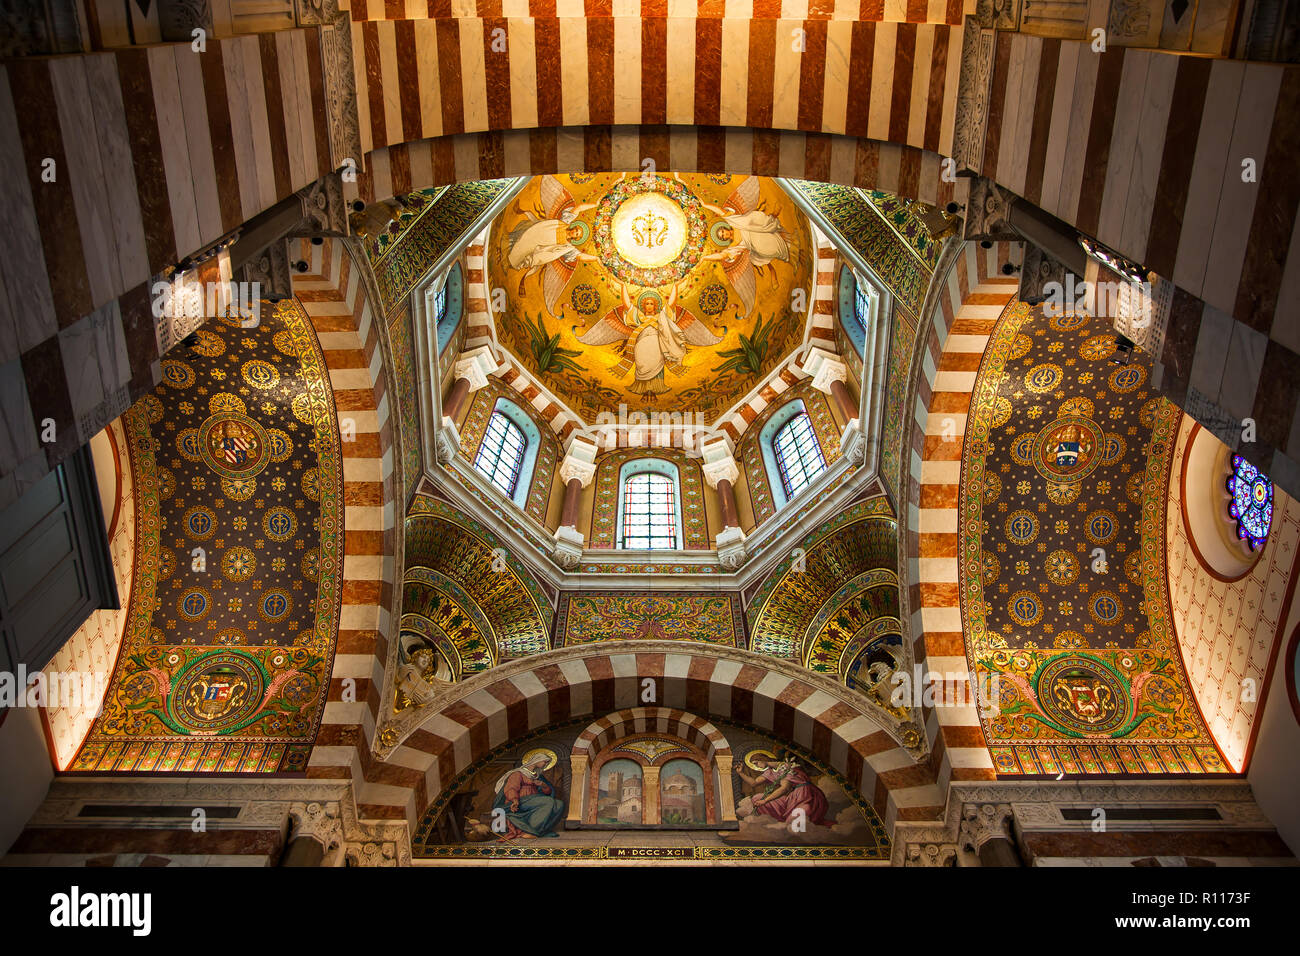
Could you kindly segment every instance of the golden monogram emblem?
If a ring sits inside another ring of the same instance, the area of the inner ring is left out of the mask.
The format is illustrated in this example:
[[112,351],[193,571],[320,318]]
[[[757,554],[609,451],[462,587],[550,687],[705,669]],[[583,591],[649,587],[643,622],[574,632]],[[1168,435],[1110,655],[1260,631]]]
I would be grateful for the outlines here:
[[637,245],[647,248],[653,248],[662,245],[667,236],[668,224],[665,218],[650,211],[647,211],[634,219],[632,225],[632,234]]

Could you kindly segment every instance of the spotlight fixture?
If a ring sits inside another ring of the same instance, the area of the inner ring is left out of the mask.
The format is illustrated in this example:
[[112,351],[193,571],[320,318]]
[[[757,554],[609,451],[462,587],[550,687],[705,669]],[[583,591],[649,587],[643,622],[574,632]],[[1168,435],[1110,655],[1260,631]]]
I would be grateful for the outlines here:
[[1138,264],[1092,239],[1081,235],[1078,240],[1080,246],[1088,256],[1134,282],[1146,281],[1147,271]]
[[323,237],[319,236],[312,236],[311,239],[311,243],[316,246],[319,246],[323,244]]
[[956,202],[948,202],[945,207],[945,211],[950,215],[955,215],[962,210],[962,206]]
[[294,264],[295,270],[300,273],[305,273],[309,270],[309,265],[307,261],[303,259],[299,259]]
[[1010,276],[1020,271],[1020,266],[1013,263],[1007,262],[1002,265],[1001,269],[1002,275]]
[[366,207],[366,203],[362,200],[358,199],[352,202],[351,206],[353,211],[359,213],[364,211]]
[[1122,334],[1115,335],[1115,343],[1116,351],[1110,359],[1110,364],[1120,366],[1128,365],[1131,360],[1133,351],[1137,344]]

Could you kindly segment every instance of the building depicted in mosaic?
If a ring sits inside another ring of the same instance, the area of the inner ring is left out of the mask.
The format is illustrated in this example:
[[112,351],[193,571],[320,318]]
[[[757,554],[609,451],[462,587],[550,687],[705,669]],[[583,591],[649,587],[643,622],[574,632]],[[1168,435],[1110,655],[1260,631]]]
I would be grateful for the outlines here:
[[0,324],[0,864],[394,866],[812,862],[850,866],[1250,865],[1292,862],[1300,846],[1297,562],[1300,558],[1300,248],[1295,160],[1300,74],[1272,6],[1131,4],[927,3],[467,4],[320,0],[44,0],[42,14],[0,13],[0,153],[4,159]]

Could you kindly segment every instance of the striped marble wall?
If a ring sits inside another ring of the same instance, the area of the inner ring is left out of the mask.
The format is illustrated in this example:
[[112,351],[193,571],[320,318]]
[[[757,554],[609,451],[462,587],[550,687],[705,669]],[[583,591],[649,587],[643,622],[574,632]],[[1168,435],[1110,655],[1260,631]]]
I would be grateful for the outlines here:
[[353,51],[363,151],[467,132],[639,124],[730,126],[841,134],[947,153],[955,116],[962,30],[953,25],[834,20],[600,17],[383,20],[359,23],[353,33]]
[[[984,175],[1174,283],[1173,302],[1160,335],[1161,391],[1296,495],[1300,495],[1300,290],[1300,241],[1294,240],[1300,188],[1294,169],[1300,142],[1300,66],[1212,59],[1117,47],[1099,56],[1085,44],[999,32],[993,50],[988,97],[987,135],[966,162]],[[1242,422],[1249,417],[1258,425],[1254,442],[1242,441]]]
[[[163,348],[152,307],[150,277],[218,239],[326,172],[330,165],[318,29],[301,29],[254,37],[209,40],[206,53],[195,53],[189,44],[165,44],[81,55],[10,59],[0,70],[0,166],[13,172],[0,186],[0,204],[6,226],[0,245],[0,376],[6,428],[0,430],[0,504],[4,504],[155,385],[154,369]],[[57,426],[57,440],[43,443],[37,438],[47,417]]]
[[[777,19],[848,20],[929,23],[960,23],[963,12],[963,0],[350,0],[353,21],[464,17],[584,17],[591,18],[626,17],[773,18]],[[973,0],[964,0],[965,13],[974,11]]]
[[[987,249],[968,242],[954,259],[947,274],[939,277],[938,297],[921,331],[913,421],[911,425],[905,527],[908,585],[905,595],[916,662],[936,674],[965,675],[968,671],[960,614],[958,574],[958,493],[966,415],[983,351],[997,318],[1017,293],[1018,279],[1001,276],[1001,265],[1019,258],[1019,247],[1000,242]],[[974,705],[926,708],[926,733],[931,743],[933,764],[941,786],[952,780],[992,778],[992,765]],[[969,680],[963,676],[944,685],[956,701],[973,701]]]
[[342,433],[345,542],[340,626],[329,697],[308,769],[309,777],[348,777],[359,750],[367,751],[382,706],[381,697],[388,650],[397,625],[392,615],[400,558],[401,476],[395,465],[398,441],[391,400],[394,391],[386,366],[381,339],[382,314],[374,307],[351,248],[344,241],[328,240],[318,246],[305,239],[294,243],[293,254],[309,262],[308,272],[294,277],[294,292],[315,326],[330,375]]

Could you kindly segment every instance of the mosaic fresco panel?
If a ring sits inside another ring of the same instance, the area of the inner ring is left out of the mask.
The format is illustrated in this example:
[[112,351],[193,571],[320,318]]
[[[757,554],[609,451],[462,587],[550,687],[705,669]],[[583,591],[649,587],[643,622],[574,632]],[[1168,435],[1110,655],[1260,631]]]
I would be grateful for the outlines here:
[[522,400],[518,392],[493,377],[488,379],[487,385],[473,393],[473,398],[461,431],[460,455],[472,465],[477,454],[498,399],[507,398],[532,418],[540,433],[540,442],[524,511],[540,523],[545,524],[547,510],[560,457],[559,444],[549,423],[540,417],[531,403]]
[[401,437],[402,473],[408,500],[418,483],[422,468],[421,443],[419,425],[419,405],[415,372],[415,359],[412,335],[412,319],[409,309],[403,308],[393,312],[389,326],[389,340],[396,372],[395,379],[397,397],[396,408]]
[[745,648],[743,615],[738,594],[723,592],[674,591],[627,592],[584,591],[562,595],[557,616],[556,647],[616,640],[689,640]]
[[1072,314],[1050,317],[1020,302],[1006,311],[989,342],[976,383],[966,434],[959,506],[961,603],[968,655],[985,698],[996,674],[997,713],[982,720],[998,773],[1214,773],[1228,770],[1200,718],[1183,669],[1170,616],[1165,561],[1165,497],[1180,411],[1150,389],[1150,366],[1138,352],[1129,364],[1115,364],[1115,335],[1107,321]]
[[618,505],[621,490],[618,486],[619,471],[625,462],[646,458],[654,458],[672,462],[678,467],[682,501],[682,538],[685,549],[709,549],[710,543],[703,495],[704,481],[700,462],[677,449],[657,448],[614,450],[600,457],[597,464],[591,532],[587,547],[593,549],[615,549]]
[[342,467],[331,385],[314,331],[296,299],[279,304],[263,303],[261,325],[242,329],[238,319],[209,322],[190,347],[176,350],[162,363],[162,384],[124,415],[137,497],[137,564],[123,646],[103,710],[71,769],[84,771],[271,772],[304,769],[325,700],[339,617],[342,568]]
[[775,657],[799,661],[814,670],[839,675],[842,651],[856,632],[872,620],[885,617],[898,621],[897,523],[884,500],[876,498],[854,504],[807,536],[767,578],[748,605],[752,650]]
[[781,400],[768,404],[756,419],[747,426],[739,451],[739,460],[743,465],[756,525],[776,514],[776,507],[760,442],[760,433],[768,420],[791,400],[801,399],[812,423],[824,458],[828,467],[840,457],[840,429],[836,423],[825,394],[812,386],[812,379],[806,379],[780,396]]
[[[420,213],[383,252],[378,261],[372,256],[371,261],[386,316],[403,301],[432,265],[457,242],[474,222],[515,180],[498,179],[459,183],[448,187],[434,200],[422,206]],[[371,253],[371,246],[368,242],[366,252]]]
[[927,256],[924,261],[886,220],[880,209],[859,190],[853,187],[793,179],[789,184],[804,196],[839,234],[845,243],[861,255],[895,296],[897,304],[908,310],[913,318],[919,314],[933,268]]
[[[607,827],[575,827],[568,819],[576,779],[571,759],[577,737],[589,723],[589,718],[553,724],[496,750],[467,769],[430,807],[419,821],[413,842],[413,855],[427,859],[579,860],[664,859],[687,861],[820,860],[873,861],[889,859],[891,848],[887,830],[870,803],[839,774],[827,769],[802,749],[745,725],[713,721],[734,757],[730,773],[737,820],[704,828],[673,823],[643,824],[637,831]],[[788,776],[799,792],[764,809],[753,803],[773,787],[771,780]],[[682,748],[669,739],[646,751],[647,763],[667,765]],[[624,805],[637,804],[644,775],[619,795]],[[528,803],[513,811],[502,793],[524,793],[527,778]],[[805,827],[792,827],[788,821],[798,803],[804,810]],[[492,829],[496,809],[503,810],[508,827]],[[719,781],[709,780],[703,785],[714,790]],[[528,765],[530,780],[519,771]],[[710,774],[724,772],[713,766]],[[639,842],[634,833],[646,834]]]

